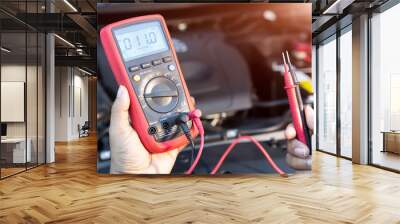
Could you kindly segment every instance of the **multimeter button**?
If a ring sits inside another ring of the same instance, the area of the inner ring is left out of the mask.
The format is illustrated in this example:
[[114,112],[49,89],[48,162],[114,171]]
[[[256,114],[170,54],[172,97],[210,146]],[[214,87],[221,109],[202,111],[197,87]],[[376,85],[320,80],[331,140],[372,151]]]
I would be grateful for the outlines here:
[[137,82],[141,80],[139,79],[141,79],[139,75],[134,75],[133,78],[133,80]]
[[174,71],[176,69],[175,65],[171,64],[172,65],[168,65],[168,70],[170,71]]
[[164,64],[165,63],[172,61],[172,59],[169,55],[168,57],[164,57],[163,60]]
[[140,65],[142,66],[141,67],[144,69],[151,67],[151,64],[149,63],[144,63]]
[[176,68],[175,65],[168,65],[168,70],[173,71],[175,71]]
[[160,59],[156,59],[158,60],[153,60],[152,63],[154,66],[158,65],[162,63],[162,60]]
[[130,73],[131,72],[135,72],[141,69],[140,68],[139,66],[133,66],[129,68]]

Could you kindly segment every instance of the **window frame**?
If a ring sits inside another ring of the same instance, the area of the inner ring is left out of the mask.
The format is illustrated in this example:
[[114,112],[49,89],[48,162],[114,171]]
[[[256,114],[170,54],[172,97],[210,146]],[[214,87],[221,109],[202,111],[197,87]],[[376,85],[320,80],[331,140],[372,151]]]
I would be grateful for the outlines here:
[[400,4],[400,0],[389,0],[383,4],[372,10],[368,11],[368,106],[368,110],[367,114],[368,118],[368,153],[367,151],[368,156],[367,161],[368,159],[368,165],[379,168],[385,170],[397,173],[400,173],[400,169],[396,169],[386,166],[378,164],[373,162],[373,138],[372,121],[373,117],[372,108],[372,96],[373,92],[372,83],[372,75],[373,77],[372,70],[372,41],[373,41],[372,34],[372,20],[375,14],[381,14],[399,4]]
[[[340,37],[346,33],[352,31],[352,21],[340,28],[336,30],[336,32],[323,39],[319,40],[316,45],[316,55],[315,53],[316,61],[315,59],[316,65],[316,96],[315,98],[317,102],[319,99],[320,80],[319,79],[320,76],[319,71],[319,53],[318,53],[321,43],[327,43],[331,41],[336,41],[336,84],[336,140],[336,152],[334,153],[328,151],[320,148],[319,137],[319,127],[318,129],[319,117],[319,102],[317,103],[315,108],[316,112],[316,150],[324,153],[346,159],[347,160],[352,160],[352,158],[342,155],[341,150],[341,130],[340,105],[341,101],[340,86],[341,78],[340,55]],[[348,17],[343,19],[344,20],[348,21]]]
[[[10,17],[18,22],[22,23],[23,29],[11,33],[20,33],[21,35],[25,35],[25,71],[24,116],[24,126],[25,132],[24,136],[25,142],[25,164],[24,169],[5,176],[2,172],[2,168],[0,165],[0,181],[7,178],[40,166],[47,163],[47,109],[47,80],[46,82],[47,74],[47,33],[37,29],[22,21],[15,17]],[[31,137],[36,139],[37,143],[36,148],[36,159],[35,163],[30,163],[29,166],[27,161],[28,133],[28,113],[27,104],[28,60],[28,34],[33,34],[36,38],[36,60],[34,63],[36,67],[35,75],[36,75],[36,96],[36,122],[34,122],[36,126],[36,136]],[[42,100],[43,105],[41,105],[44,113],[43,117],[40,118],[43,125],[43,142],[42,149],[43,155],[41,155],[43,162],[39,162],[39,146],[38,142],[39,136],[39,112],[38,114],[39,106],[39,83],[38,79],[39,71],[38,67],[39,65],[39,52],[43,53],[41,56],[44,61],[41,73],[44,91],[41,95],[45,97]],[[39,13],[39,2],[47,3],[47,1],[37,0],[32,2],[36,4],[36,13]],[[27,10],[27,5],[29,1],[26,0],[21,2],[25,4],[25,18],[29,12]],[[0,29],[0,46],[2,46],[1,39],[3,33],[9,33],[9,31]],[[2,57],[0,53],[0,83],[1,81],[1,77]],[[41,51],[39,51],[39,41],[41,41],[42,47]],[[0,158],[1,156],[1,143],[0,145]],[[39,36],[43,37],[39,40]],[[48,10],[46,6],[46,12]],[[0,106],[0,112],[1,110],[1,104]]]

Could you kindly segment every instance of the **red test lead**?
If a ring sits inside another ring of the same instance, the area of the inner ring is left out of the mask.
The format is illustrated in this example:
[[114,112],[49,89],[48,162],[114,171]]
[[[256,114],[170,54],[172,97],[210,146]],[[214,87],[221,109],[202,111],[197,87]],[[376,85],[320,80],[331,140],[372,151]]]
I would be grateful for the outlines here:
[[308,145],[304,130],[304,125],[306,125],[302,120],[301,113],[298,100],[296,93],[296,86],[293,79],[292,75],[290,74],[288,65],[286,61],[284,53],[282,53],[284,65],[284,88],[286,91],[288,97],[289,105],[292,117],[294,127],[296,131],[296,136],[298,140],[307,145]]
[[[239,136],[238,138],[234,139],[221,157],[218,162],[213,169],[210,174],[212,175],[216,174],[226,158],[236,145],[240,143],[243,140],[249,140],[254,143],[263,155],[274,170],[283,177],[289,177],[285,172],[281,170],[268,153],[267,151],[255,137],[251,136]],[[204,145],[204,129],[200,120],[201,114],[200,110],[195,110],[191,112],[190,111],[189,116],[198,130],[200,137],[200,145],[198,153],[195,160],[189,169],[184,174],[192,174],[199,161],[203,151]]]
[[303,125],[303,133],[304,133],[308,148],[311,149],[311,142],[310,131],[307,125],[306,120],[305,111],[303,102],[300,90],[300,83],[298,79],[295,71],[293,67],[289,56],[288,51],[286,51],[287,61],[289,68],[290,75],[291,75],[295,86],[297,102],[299,110],[300,110],[301,121]]

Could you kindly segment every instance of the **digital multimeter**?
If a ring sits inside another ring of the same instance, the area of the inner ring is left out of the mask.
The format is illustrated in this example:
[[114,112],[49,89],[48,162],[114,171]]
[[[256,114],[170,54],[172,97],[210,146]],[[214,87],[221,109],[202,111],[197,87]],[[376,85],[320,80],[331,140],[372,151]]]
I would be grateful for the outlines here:
[[[107,59],[117,83],[126,87],[129,93],[131,103],[129,111],[132,125],[138,134],[141,141],[148,151],[152,153],[161,153],[184,145],[189,142],[176,123],[177,116],[195,110],[192,102],[181,71],[172,41],[165,22],[161,15],[147,15],[149,16],[135,17],[110,24],[101,29],[100,38]],[[190,120],[187,124],[190,129],[190,133],[193,138],[197,136],[198,131]]]

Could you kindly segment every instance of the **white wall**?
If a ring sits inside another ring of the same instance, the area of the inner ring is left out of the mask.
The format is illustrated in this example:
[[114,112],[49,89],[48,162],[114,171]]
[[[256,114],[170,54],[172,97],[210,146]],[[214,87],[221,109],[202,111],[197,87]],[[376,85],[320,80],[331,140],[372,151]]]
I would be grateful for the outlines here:
[[[85,121],[88,121],[88,78],[82,76],[82,73],[75,69],[74,72],[73,88],[70,89],[73,90],[73,96],[70,97],[74,102],[71,101],[71,105],[73,105],[73,108],[71,108],[72,113],[71,126],[71,133],[72,138],[78,138],[79,136],[78,129],[78,125],[83,125]],[[78,71],[78,76],[77,74]]]
[[[5,122],[7,125],[7,138],[24,138],[27,136],[31,148],[32,162],[36,162],[37,157],[40,163],[44,163],[44,154],[45,147],[44,136],[45,132],[44,128],[45,124],[44,115],[44,83],[42,70],[42,66],[31,65],[25,66],[25,64],[19,64],[16,63],[12,64],[3,64],[1,67],[1,82],[24,82],[26,87],[26,105],[24,104],[20,111],[27,116],[25,121],[19,122]],[[1,107],[2,112],[12,113],[11,108]],[[24,90],[22,90],[21,94],[24,94]],[[7,96],[2,95],[2,98]]]
[[68,67],[56,67],[56,76],[55,107],[55,141],[70,141],[79,138],[78,125],[83,125],[85,121],[88,121],[88,78],[76,68]]
[[[25,67],[25,65],[11,64],[5,64],[1,66],[1,81],[6,81],[14,82],[12,81],[25,82],[26,84],[25,75],[26,77],[26,70],[30,76],[31,73],[36,75],[36,66],[29,66]],[[7,137],[25,137],[25,130],[26,122],[7,122]],[[36,88],[27,88],[27,103],[35,102],[34,104],[30,105],[36,108]],[[35,121],[35,127],[33,127],[33,124],[28,124],[28,129],[31,127],[36,130],[36,121],[37,117],[36,113],[27,113],[28,122]],[[33,85],[36,86],[36,80],[29,80],[29,86]],[[7,108],[1,108],[1,110],[7,110]],[[31,132],[28,130],[28,138]],[[36,136],[36,131],[35,133]]]
[[[24,124],[24,119],[25,110],[24,99],[25,95],[24,94],[25,88],[24,86],[26,82],[25,77],[26,73],[26,69],[25,65],[11,64],[6,65],[2,65],[1,71],[2,93],[1,97],[3,100],[1,103],[2,107],[1,108],[1,113],[3,116],[1,120],[7,123],[10,134],[15,137],[24,137],[25,135]],[[6,86],[4,86],[7,82],[14,83],[18,83],[18,86],[22,84],[22,88],[18,89],[10,90],[15,92],[19,96],[9,97],[4,95],[6,90]],[[11,99],[17,97],[23,102],[17,102],[16,108],[7,107],[7,104],[13,103]],[[13,122],[6,121],[8,119],[4,119],[4,116],[8,114],[13,114],[7,117],[18,115],[18,119],[14,119]],[[15,112],[10,111],[13,109],[19,109]],[[28,67],[28,71],[32,69],[32,67]],[[18,122],[14,122],[14,121],[18,120]]]
[[[11,64],[7,65],[2,65],[1,68],[1,80],[4,81],[18,81],[25,82],[26,69],[25,65]],[[7,123],[7,137],[25,137],[25,122],[9,122],[11,123]],[[1,110],[6,110],[6,108],[1,108]]]
[[55,70],[55,128],[55,141],[68,141],[68,119],[69,115],[68,110],[69,107],[68,102],[69,98],[68,94],[69,90],[68,90],[70,82],[69,72],[69,68],[65,67],[56,67]]

